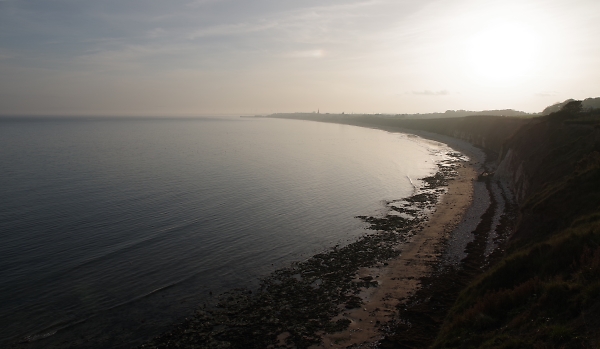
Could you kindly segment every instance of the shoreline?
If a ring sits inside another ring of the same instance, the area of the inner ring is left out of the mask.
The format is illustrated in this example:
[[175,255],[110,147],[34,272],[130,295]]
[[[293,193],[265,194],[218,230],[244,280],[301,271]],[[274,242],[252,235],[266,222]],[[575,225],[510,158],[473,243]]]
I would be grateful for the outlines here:
[[[448,183],[447,191],[439,199],[425,226],[416,233],[412,240],[400,246],[401,255],[390,261],[384,269],[379,271],[380,286],[367,294],[362,307],[346,313],[352,322],[345,331],[323,335],[323,344],[311,347],[311,349],[332,348],[375,348],[387,335],[395,333],[391,325],[382,330],[381,326],[388,322],[397,323],[399,314],[398,309],[409,301],[427,301],[419,298],[416,293],[421,289],[424,279],[432,277],[444,262],[442,258],[447,249],[446,243],[458,229],[460,224],[467,219],[481,221],[482,217],[478,215],[469,216],[470,205],[480,204],[485,198],[475,197],[475,182],[480,174],[486,171],[486,155],[483,150],[466,141],[452,137],[431,132],[386,125],[376,125],[359,122],[345,122],[305,120],[346,125],[380,130],[391,133],[399,133],[407,135],[414,135],[425,141],[440,143],[467,156],[470,159],[457,169],[458,175]],[[373,269],[366,268],[358,272],[360,276],[371,274]],[[483,211],[494,210],[489,203]],[[492,195],[487,189],[487,195]]]
[[[262,280],[260,289],[254,293],[244,289],[232,290],[219,296],[216,308],[203,308],[169,332],[163,334],[144,344],[141,349],[204,343],[208,347],[257,347],[284,348],[292,346],[303,348],[346,348],[376,347],[380,341],[396,332],[394,328],[398,323],[400,306],[415,296],[422,287],[423,280],[434,273],[444,251],[444,246],[454,230],[463,219],[473,201],[474,183],[484,163],[484,154],[466,142],[454,139],[447,140],[417,132],[390,127],[370,127],[366,125],[354,125],[419,136],[423,141],[443,143],[452,151],[460,150],[460,154],[449,152],[444,160],[437,162],[438,172],[433,176],[419,179],[425,184],[412,197],[395,201],[400,203],[400,207],[388,206],[391,212],[383,217],[358,217],[371,224],[372,233],[342,248],[337,247],[286,268],[276,271]],[[401,218],[402,213],[414,214],[414,219]],[[247,337],[255,337],[249,343]]]
[[[379,333],[369,321],[358,321],[362,326],[356,326],[353,342],[341,346],[332,341],[329,345],[315,346],[314,348],[336,347],[360,348],[428,347],[433,344],[448,311],[453,305],[460,292],[478,275],[486,269],[504,253],[500,247],[512,232],[510,220],[515,218],[516,203],[510,193],[506,193],[507,188],[487,174],[496,170],[492,155],[466,141],[445,135],[425,131],[386,125],[376,125],[358,122],[346,122],[322,121],[382,130],[393,133],[413,134],[430,141],[442,143],[468,156],[471,160],[467,164],[476,173],[470,184],[471,203],[465,206],[461,218],[452,225],[453,230],[440,229],[438,237],[440,252],[428,266],[428,270],[422,274],[417,285],[413,287],[408,297],[396,301],[396,307],[392,307],[395,316]],[[462,240],[464,254],[454,262],[449,264],[448,256],[456,252],[456,240]],[[436,207],[443,209],[448,209],[443,198]],[[383,300],[388,302],[391,297],[375,299],[374,305]],[[363,311],[362,317],[375,315],[378,313]],[[471,230],[465,231],[465,226],[471,226]],[[367,305],[363,309],[370,309]],[[328,336],[330,340],[334,337]]]
[[354,345],[353,348],[360,348],[367,344],[376,342],[384,338],[380,326],[394,319],[397,307],[414,294],[421,284],[420,279],[434,271],[432,265],[438,261],[442,254],[443,245],[449,237],[452,230],[459,224],[473,200],[473,188],[472,183],[477,177],[477,173],[473,166],[463,165],[457,169],[458,175],[450,181],[446,193],[442,195],[436,206],[435,210],[424,224],[418,228],[412,239],[400,246],[400,256],[388,261],[388,265],[380,269],[368,268],[361,268],[358,273],[359,277],[365,277],[378,273],[377,280],[379,284],[378,288],[368,289],[363,299],[364,303],[361,307],[344,313],[345,317],[352,321],[347,330],[323,336],[323,344],[312,348],[343,348]]

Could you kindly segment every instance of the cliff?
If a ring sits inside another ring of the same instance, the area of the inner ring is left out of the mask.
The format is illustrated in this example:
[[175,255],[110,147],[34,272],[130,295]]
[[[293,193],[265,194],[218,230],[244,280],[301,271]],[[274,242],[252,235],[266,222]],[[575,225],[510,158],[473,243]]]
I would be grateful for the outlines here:
[[[600,112],[582,109],[579,102],[566,104],[561,111],[530,120],[524,123],[498,147],[488,144],[483,146],[499,149],[495,179],[508,181],[518,197],[519,211],[513,234],[505,247],[506,254],[463,290],[446,318],[435,344],[436,348],[563,347],[591,348],[600,346]],[[489,126],[486,132],[496,132]]]
[[[398,122],[398,126],[429,131],[464,139],[484,149],[495,161],[496,169],[492,180],[505,182],[514,192],[518,207],[513,233],[503,247],[505,252],[481,268],[483,272],[462,290],[444,320],[433,347],[440,348],[515,348],[519,347],[560,348],[595,348],[600,346],[600,110],[587,108],[581,101],[569,101],[559,110],[544,116],[529,119],[485,116],[438,120],[407,120]],[[396,333],[397,343],[402,343],[400,335]]]

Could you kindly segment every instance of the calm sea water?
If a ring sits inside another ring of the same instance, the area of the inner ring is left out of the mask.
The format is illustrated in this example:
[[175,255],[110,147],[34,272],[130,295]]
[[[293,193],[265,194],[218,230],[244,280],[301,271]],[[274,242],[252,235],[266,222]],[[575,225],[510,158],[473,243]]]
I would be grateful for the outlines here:
[[246,118],[204,118],[187,120],[149,119],[0,119],[0,347],[28,340],[24,347],[130,347],[163,330],[218,292],[233,287],[254,286],[259,277],[324,249],[351,241],[367,231],[355,215],[374,214],[384,209],[383,201],[409,196],[413,190],[412,181],[434,172],[437,145],[404,135],[356,127],[302,121]]

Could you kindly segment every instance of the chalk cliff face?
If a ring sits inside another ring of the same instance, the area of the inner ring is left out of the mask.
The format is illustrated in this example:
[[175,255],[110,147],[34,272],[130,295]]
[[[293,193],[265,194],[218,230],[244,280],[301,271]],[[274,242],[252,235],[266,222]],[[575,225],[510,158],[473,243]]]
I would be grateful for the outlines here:
[[530,185],[528,181],[532,178],[525,173],[524,162],[518,155],[515,155],[516,151],[511,148],[506,153],[497,167],[494,177],[497,179],[507,181],[515,196],[517,202],[522,202],[526,194],[529,190]]
[[565,176],[573,174],[582,162],[586,162],[590,155],[600,150],[600,129],[595,123],[568,122],[577,120],[564,120],[548,117],[544,117],[533,121],[524,126],[504,143],[500,153],[497,176],[510,178],[515,189],[521,193],[519,197],[521,202],[536,191],[541,189],[550,182],[558,181]]
[[[508,179],[521,208],[521,218],[515,237],[532,237],[538,233],[549,234],[567,226],[579,217],[596,209],[596,198],[588,198],[594,193],[593,186],[588,190],[583,189],[597,171],[600,154],[600,128],[592,124],[570,123],[563,120],[554,120],[550,118],[541,118],[540,120],[525,126],[505,143],[495,177]],[[600,189],[599,183],[596,189]]]

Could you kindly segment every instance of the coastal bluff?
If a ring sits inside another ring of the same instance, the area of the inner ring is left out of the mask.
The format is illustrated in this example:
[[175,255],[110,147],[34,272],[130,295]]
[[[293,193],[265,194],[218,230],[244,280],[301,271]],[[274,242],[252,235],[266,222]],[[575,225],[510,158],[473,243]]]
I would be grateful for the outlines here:
[[490,165],[481,176],[510,188],[514,197],[515,211],[510,223],[510,235],[497,252],[483,262],[440,317],[440,312],[419,314],[433,327],[418,340],[400,325],[380,343],[383,348],[416,348],[420,347],[451,348],[594,348],[600,347],[600,111],[583,109],[579,101],[572,101],[554,113],[533,117],[517,117],[477,115],[458,118],[430,119],[406,119],[374,115],[307,114],[277,114],[272,117],[321,121],[392,130],[429,132],[465,140],[485,151]]

